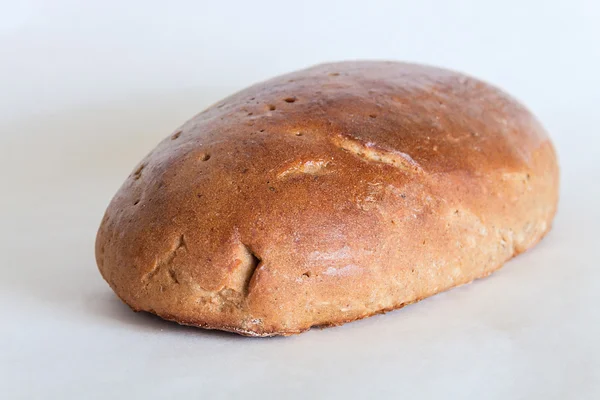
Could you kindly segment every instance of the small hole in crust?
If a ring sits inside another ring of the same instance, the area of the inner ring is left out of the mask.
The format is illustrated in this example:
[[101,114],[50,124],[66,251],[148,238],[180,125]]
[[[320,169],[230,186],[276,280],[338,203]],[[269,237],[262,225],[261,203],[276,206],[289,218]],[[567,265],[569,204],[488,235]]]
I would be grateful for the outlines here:
[[276,106],[271,104],[269,104],[268,106],[267,104],[267,109],[270,111],[274,111],[276,110]]
[[285,102],[290,103],[294,103],[296,101],[296,97],[288,97],[284,99]]
[[302,276],[306,278],[310,278],[312,275],[313,274],[309,271],[307,271],[303,273]]
[[140,199],[138,199],[132,204],[134,205],[138,205],[140,201]]
[[200,161],[207,161],[212,157],[209,154],[205,153],[204,153],[200,155],[199,158]]
[[375,114],[369,114],[369,117],[372,118],[377,118],[377,115]]
[[331,76],[338,76],[341,74],[338,72],[332,72],[327,75]]
[[265,131],[265,129],[260,129],[259,132],[261,132],[261,133]]
[[171,136],[171,140],[175,140],[180,137],[180,136],[182,133],[182,131],[180,130],[176,132]]

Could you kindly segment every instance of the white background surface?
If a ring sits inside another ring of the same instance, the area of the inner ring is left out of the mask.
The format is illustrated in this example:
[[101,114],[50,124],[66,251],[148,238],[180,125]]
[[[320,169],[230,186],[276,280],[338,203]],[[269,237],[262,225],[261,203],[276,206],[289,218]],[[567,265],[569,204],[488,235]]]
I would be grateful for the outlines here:
[[[600,112],[600,4],[596,1],[338,1],[161,2],[145,1],[20,1],[0,1],[0,328],[0,398],[104,399],[111,398],[357,398],[566,399],[600,399],[600,245],[599,140]],[[561,202],[554,229],[538,247],[512,261],[495,275],[395,312],[332,329],[316,330],[291,338],[254,339],[184,327],[132,312],[117,300],[97,271],[92,250],[96,230],[108,201],[140,158],[184,120],[230,93],[270,76],[324,61],[362,58],[397,59],[435,64],[465,71],[505,88],[529,106],[538,115],[555,140],[562,168]]]

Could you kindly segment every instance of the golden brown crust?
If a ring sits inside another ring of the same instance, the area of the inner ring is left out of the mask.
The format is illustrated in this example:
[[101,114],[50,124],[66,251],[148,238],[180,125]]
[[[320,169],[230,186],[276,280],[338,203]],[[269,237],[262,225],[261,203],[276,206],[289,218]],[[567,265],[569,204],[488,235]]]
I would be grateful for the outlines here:
[[298,333],[317,325],[336,325],[399,307],[491,273],[511,257],[534,245],[549,228],[556,208],[558,192],[558,168],[553,147],[539,123],[523,106],[496,88],[468,76],[432,67],[390,62],[349,62],[322,65],[276,78],[241,91],[194,117],[161,143],[136,168],[112,200],[97,234],[96,255],[101,273],[120,298],[136,310],[143,310],[180,323],[256,336]]

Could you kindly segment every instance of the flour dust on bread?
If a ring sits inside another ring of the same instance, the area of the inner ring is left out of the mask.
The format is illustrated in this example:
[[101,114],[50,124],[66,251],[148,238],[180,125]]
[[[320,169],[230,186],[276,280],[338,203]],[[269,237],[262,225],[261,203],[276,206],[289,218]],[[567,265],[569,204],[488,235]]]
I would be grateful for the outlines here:
[[315,327],[337,325],[400,307],[491,273],[512,257],[536,244],[550,228],[557,204],[558,170],[554,149],[543,128],[529,111],[502,91],[476,79],[439,68],[395,62],[346,62],[320,65],[257,84],[210,107],[178,128],[135,167],[108,207],[97,236],[96,255],[100,271],[117,295],[135,311],[147,311],[182,324],[257,336],[290,335]]

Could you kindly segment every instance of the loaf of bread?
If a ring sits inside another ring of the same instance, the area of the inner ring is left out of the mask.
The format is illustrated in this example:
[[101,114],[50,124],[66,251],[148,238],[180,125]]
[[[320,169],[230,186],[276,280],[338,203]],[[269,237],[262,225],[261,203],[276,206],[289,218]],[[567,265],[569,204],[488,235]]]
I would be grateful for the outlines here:
[[558,200],[558,168],[554,148],[535,116],[507,94],[477,79],[439,68],[395,62],[344,62],[316,66],[254,85],[205,110],[174,131],[135,167],[108,207],[96,239],[96,259],[102,275],[119,297],[135,311],[146,311],[182,324],[255,336],[289,335],[302,332],[314,326],[333,326],[397,308],[490,274],[513,256],[535,245],[550,228]]

